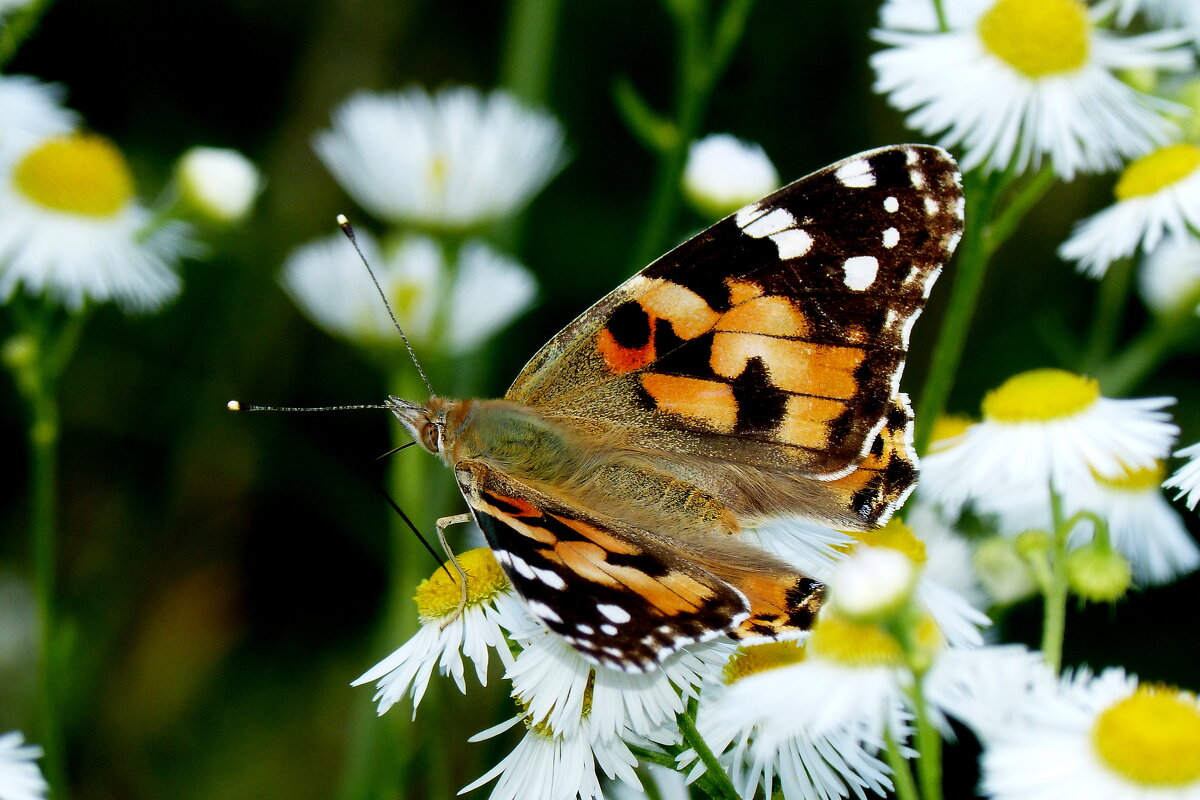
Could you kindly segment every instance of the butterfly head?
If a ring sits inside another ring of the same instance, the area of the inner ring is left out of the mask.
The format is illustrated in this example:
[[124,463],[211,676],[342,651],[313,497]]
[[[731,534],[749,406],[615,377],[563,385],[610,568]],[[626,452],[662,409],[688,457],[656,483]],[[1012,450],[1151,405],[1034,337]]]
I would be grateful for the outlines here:
[[386,405],[408,431],[415,441],[431,453],[443,457],[446,451],[446,439],[445,435],[447,410],[453,404],[441,398],[432,398],[427,405],[418,404],[390,395]]

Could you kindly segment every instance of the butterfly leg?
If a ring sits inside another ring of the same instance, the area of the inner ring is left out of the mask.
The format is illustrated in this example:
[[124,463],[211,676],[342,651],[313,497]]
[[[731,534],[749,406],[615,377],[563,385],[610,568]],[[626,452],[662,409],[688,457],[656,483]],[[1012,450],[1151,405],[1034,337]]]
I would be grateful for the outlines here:
[[439,518],[436,522],[437,537],[444,553],[448,555],[449,559],[459,576],[459,583],[461,591],[460,602],[454,613],[441,623],[440,629],[443,629],[461,615],[465,609],[468,599],[467,574],[458,561],[454,553],[447,543],[444,532],[446,528],[452,525],[470,522],[473,518],[469,512],[448,517]]

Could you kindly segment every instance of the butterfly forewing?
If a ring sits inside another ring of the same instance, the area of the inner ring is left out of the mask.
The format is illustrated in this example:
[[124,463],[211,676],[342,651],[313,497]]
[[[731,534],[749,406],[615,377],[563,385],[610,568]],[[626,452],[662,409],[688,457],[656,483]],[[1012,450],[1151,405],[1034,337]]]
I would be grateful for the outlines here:
[[506,395],[552,413],[601,420],[618,426],[647,428],[647,442],[661,449],[784,469],[828,480],[849,474],[872,445],[896,397],[910,329],[942,264],[949,258],[962,232],[963,203],[954,161],[940,148],[907,144],[864,153],[814,173],[723,220],[653,263],[564,329],[531,360]]

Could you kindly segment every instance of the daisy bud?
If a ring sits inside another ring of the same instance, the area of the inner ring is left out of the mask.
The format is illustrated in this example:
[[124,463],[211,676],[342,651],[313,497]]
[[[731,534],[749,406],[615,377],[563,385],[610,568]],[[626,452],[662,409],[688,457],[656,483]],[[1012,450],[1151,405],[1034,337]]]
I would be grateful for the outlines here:
[[1074,593],[1091,602],[1114,602],[1128,591],[1132,578],[1131,566],[1128,560],[1110,547],[1102,546],[1092,543],[1069,553],[1065,563],[1069,586]]
[[231,224],[239,222],[247,216],[262,186],[261,176],[254,164],[236,150],[210,147],[193,147],[180,158],[177,171],[183,204],[209,221],[220,224]]
[[1018,553],[1015,544],[1011,539],[995,536],[981,542],[974,553],[973,564],[981,585],[994,602],[1000,605],[1010,605],[1030,596],[1037,590],[1029,569]]
[[857,622],[879,622],[893,617],[908,604],[917,576],[912,560],[898,550],[888,547],[859,546],[851,556],[841,563],[831,581],[832,602],[843,616]]
[[696,210],[706,217],[716,219],[726,216],[770,193],[779,187],[779,175],[759,144],[741,140],[729,134],[711,134],[690,144],[683,180],[685,194]]

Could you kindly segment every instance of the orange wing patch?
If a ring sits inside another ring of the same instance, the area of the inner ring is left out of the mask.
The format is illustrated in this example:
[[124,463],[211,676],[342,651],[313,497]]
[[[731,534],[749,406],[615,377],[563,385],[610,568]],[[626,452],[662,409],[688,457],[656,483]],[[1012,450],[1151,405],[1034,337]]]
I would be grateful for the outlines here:
[[732,432],[737,420],[738,406],[732,387],[728,384],[716,381],[646,372],[641,377],[642,386],[653,400],[659,410],[702,422],[718,432]]
[[770,384],[785,392],[843,399],[852,397],[859,387],[853,373],[866,357],[862,349],[823,345],[750,333],[722,333],[715,334],[710,360],[711,369],[722,378],[734,379],[741,376],[752,359],[760,359],[767,371]]

